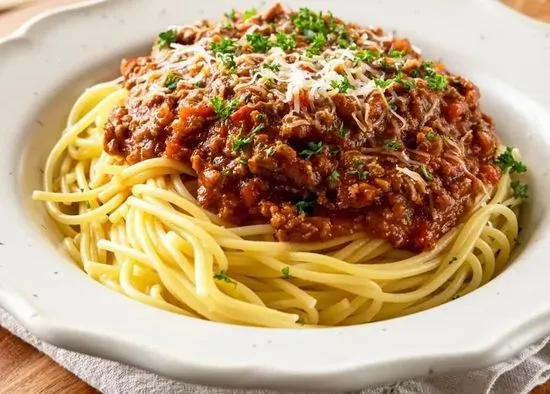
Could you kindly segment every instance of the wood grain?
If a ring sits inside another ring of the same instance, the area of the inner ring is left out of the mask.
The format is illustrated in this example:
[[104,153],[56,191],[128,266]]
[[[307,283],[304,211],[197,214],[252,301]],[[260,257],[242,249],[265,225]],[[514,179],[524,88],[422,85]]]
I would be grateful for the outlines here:
[[47,394],[70,394],[74,393],[85,394],[97,393],[96,391],[37,350],[12,335],[6,330],[0,327],[0,394],[32,394],[36,393]]
[[[95,390],[61,367],[46,356],[27,344],[12,335],[6,330],[0,327],[0,394],[70,394],[74,393],[85,394],[97,393]],[[10,33],[32,16],[55,5],[63,5],[76,2],[75,0],[43,0],[33,2],[9,12],[0,13],[0,37]],[[530,16],[546,21],[550,21],[550,0],[501,0],[506,4]],[[550,394],[550,382],[535,389],[531,394]]]

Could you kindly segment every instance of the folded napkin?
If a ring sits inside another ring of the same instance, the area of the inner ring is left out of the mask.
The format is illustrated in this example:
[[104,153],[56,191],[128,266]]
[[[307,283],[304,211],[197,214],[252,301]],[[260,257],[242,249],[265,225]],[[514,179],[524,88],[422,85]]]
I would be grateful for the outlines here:
[[[527,394],[534,388],[550,379],[550,337],[529,347],[513,358],[489,368],[455,375],[439,376],[395,383],[390,385],[368,388],[356,393],[365,394],[447,394],[451,393],[462,394]],[[176,381],[138,368],[58,348],[38,340],[26,330],[10,315],[0,307],[0,324],[12,333],[41,351],[96,389],[105,394],[145,393],[150,394],[191,393],[216,394],[220,393],[241,394],[268,394],[276,392],[263,390],[234,390],[194,385]]]

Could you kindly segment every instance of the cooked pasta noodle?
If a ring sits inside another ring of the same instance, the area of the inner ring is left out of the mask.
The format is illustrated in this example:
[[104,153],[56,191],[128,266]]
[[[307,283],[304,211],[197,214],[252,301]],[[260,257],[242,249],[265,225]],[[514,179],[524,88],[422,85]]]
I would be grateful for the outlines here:
[[518,232],[517,216],[521,200],[512,196],[509,174],[505,172],[491,194],[480,196],[476,207],[461,224],[443,236],[431,250],[415,254],[393,248],[388,242],[360,233],[323,242],[289,243],[275,241],[271,225],[230,226],[200,206],[185,180],[195,172],[185,164],[164,158],[154,158],[132,165],[103,151],[103,129],[111,109],[126,100],[128,92],[114,81],[91,87],[78,99],[69,115],[66,129],[50,153],[44,171],[44,191],[35,191],[33,198],[44,202],[48,212],[64,235],[63,245],[72,259],[92,278],[108,287],[142,303],[174,313],[225,323],[270,327],[326,326],[360,324],[414,313],[440,305],[472,291],[488,282],[507,266]]

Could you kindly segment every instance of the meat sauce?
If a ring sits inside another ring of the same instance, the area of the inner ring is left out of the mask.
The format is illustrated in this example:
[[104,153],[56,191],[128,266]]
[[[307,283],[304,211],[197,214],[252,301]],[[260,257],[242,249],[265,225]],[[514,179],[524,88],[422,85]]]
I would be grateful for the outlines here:
[[394,247],[425,251],[469,213],[480,195],[500,180],[500,169],[493,163],[498,143],[492,119],[480,110],[478,89],[473,83],[448,71],[441,63],[425,61],[408,40],[385,36],[381,29],[347,24],[327,13],[315,13],[305,8],[293,13],[277,4],[265,13],[249,17],[232,11],[219,23],[205,21],[161,33],[151,55],[123,61],[121,69],[129,99],[124,105],[113,110],[105,129],[105,150],[132,163],[162,156],[189,164],[197,173],[199,203],[230,224],[241,225],[270,222],[278,240],[300,242],[320,241],[359,232],[389,241]]

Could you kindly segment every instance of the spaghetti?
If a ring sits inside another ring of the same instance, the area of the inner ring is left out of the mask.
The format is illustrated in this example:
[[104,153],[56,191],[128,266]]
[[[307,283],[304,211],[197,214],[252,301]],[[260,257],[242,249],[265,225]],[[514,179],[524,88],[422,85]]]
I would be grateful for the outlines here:
[[[387,240],[360,231],[326,240],[305,242],[279,241],[271,224],[231,225],[201,206],[197,196],[197,172],[184,162],[161,156],[130,164],[124,157],[108,154],[104,149],[105,128],[113,111],[129,101],[129,89],[116,80],[90,87],[75,103],[69,115],[66,129],[50,153],[44,170],[44,191],[35,191],[33,198],[44,202],[48,212],[64,234],[63,245],[70,256],[90,277],[110,288],[147,305],[188,316],[226,323],[270,327],[311,327],[359,324],[407,315],[440,305],[479,288],[500,273],[507,265],[518,234],[518,212],[522,199],[514,196],[509,167],[504,171],[496,185],[479,194],[470,213],[428,249],[418,253],[395,247]],[[517,160],[517,152],[508,150],[509,156]],[[419,174],[404,167],[403,172]]]

